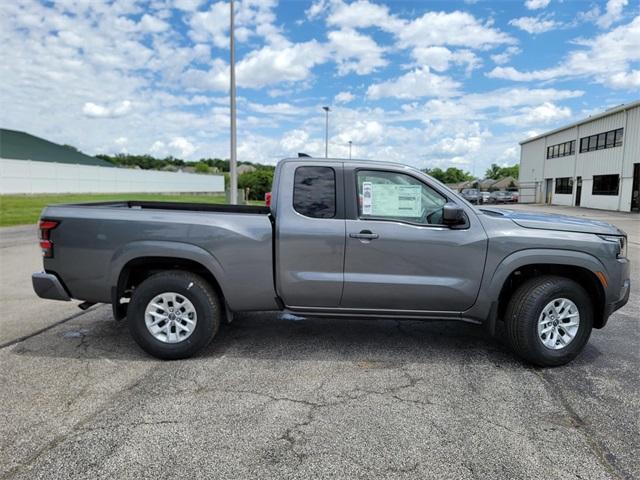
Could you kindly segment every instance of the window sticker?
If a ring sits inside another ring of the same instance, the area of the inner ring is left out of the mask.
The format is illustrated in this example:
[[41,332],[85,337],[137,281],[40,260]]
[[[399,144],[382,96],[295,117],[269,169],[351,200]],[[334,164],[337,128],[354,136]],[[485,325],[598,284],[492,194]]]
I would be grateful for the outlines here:
[[372,215],[372,182],[363,182],[362,187],[363,194],[362,201],[362,211],[363,215]]
[[421,185],[403,185],[375,184],[371,185],[371,193],[370,204],[367,211],[365,208],[367,197],[365,186],[368,182],[363,182],[363,214],[368,215],[388,217],[402,217],[419,218],[421,215]]

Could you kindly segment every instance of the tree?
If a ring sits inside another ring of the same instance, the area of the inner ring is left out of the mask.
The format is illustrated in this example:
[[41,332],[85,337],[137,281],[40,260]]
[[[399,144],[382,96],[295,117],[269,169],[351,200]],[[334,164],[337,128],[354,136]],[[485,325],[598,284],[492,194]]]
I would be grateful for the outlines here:
[[498,180],[511,176],[511,177],[518,178],[519,172],[519,165],[515,165],[507,167],[501,167],[497,164],[493,163],[489,169],[488,168],[484,176],[489,179]]
[[210,173],[211,169],[211,167],[205,163],[201,161],[202,162],[198,162],[195,166],[195,172],[198,173],[202,174],[206,174]]
[[424,169],[423,171],[431,176],[444,183],[458,183],[470,180],[474,178],[471,174],[460,169],[455,167],[450,167],[445,171],[438,167],[431,169]]
[[263,200],[267,192],[271,191],[274,172],[274,168],[260,168],[251,172],[246,172],[238,177],[238,186],[239,188],[248,190],[248,200]]

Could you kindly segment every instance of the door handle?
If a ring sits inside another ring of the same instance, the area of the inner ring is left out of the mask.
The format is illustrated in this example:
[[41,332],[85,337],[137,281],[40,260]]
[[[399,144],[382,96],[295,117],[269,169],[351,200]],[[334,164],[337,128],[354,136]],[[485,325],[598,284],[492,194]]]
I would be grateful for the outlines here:
[[357,233],[351,233],[349,234],[350,238],[354,238],[364,240],[371,240],[379,238],[379,234],[373,233],[369,230],[362,230],[361,232]]

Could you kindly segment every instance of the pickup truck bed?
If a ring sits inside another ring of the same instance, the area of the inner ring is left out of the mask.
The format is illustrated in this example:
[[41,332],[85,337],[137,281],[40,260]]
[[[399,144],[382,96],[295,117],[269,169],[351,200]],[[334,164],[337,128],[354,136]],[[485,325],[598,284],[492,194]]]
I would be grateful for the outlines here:
[[49,206],[43,212],[44,218],[61,221],[55,232],[55,255],[46,261],[46,270],[62,279],[71,297],[93,302],[114,302],[112,287],[117,285],[130,262],[141,264],[152,259],[181,258],[204,266],[218,278],[225,278],[224,297],[230,309],[277,309],[273,279],[272,225],[269,208],[258,206],[220,205],[197,203],[130,201],[70,204]]

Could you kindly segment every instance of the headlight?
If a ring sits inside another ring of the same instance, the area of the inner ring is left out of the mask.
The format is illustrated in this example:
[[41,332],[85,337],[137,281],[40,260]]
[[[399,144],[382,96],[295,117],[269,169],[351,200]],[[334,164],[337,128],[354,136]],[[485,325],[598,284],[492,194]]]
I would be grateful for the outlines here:
[[609,235],[599,235],[599,237],[606,241],[610,242],[614,242],[618,244],[617,252],[616,257],[619,258],[627,258],[627,236]]

